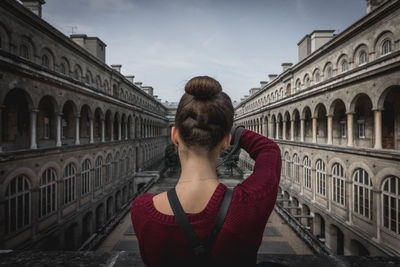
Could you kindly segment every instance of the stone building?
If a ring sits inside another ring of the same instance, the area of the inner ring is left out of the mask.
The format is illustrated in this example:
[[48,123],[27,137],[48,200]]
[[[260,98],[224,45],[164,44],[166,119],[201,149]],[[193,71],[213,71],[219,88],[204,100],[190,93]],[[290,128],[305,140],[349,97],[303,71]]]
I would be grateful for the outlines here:
[[[299,60],[298,64],[282,63],[283,71],[278,75],[270,74],[268,82],[261,82],[260,88],[253,88],[235,109],[235,122],[272,139],[279,144],[282,153],[281,198],[293,208],[291,213],[305,216],[299,220],[337,255],[400,255],[400,26],[400,0],[385,1],[367,1],[368,14],[336,36],[333,31],[315,31],[305,36],[298,44]],[[246,153],[242,153],[240,163],[243,168],[253,169],[253,162]]]
[[135,177],[138,172],[160,162],[168,139],[168,125],[167,110],[153,94],[153,88],[134,83],[133,76],[122,76],[121,65],[108,66],[105,62],[106,45],[99,38],[82,35],[65,36],[41,18],[41,10],[45,0],[22,0],[22,4],[14,0],[1,0],[0,5],[0,198],[0,248],[17,249],[23,248],[44,249],[76,249],[95,232],[102,228],[135,193]]

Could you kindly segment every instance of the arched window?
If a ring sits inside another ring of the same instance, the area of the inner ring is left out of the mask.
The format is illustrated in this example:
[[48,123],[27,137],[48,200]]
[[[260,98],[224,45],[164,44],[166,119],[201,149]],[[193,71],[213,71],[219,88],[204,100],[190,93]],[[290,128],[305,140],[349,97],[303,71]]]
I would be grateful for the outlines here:
[[95,184],[95,188],[97,188],[101,186],[102,184],[102,157],[100,156],[98,156],[95,162],[94,179]]
[[81,178],[81,195],[84,195],[90,192],[90,174],[91,164],[89,159],[87,159],[82,163]]
[[334,202],[339,204],[343,206],[345,205],[345,177],[344,168],[339,164],[337,163],[333,165],[332,172],[332,199]]
[[306,82],[305,83],[307,88],[310,87],[310,79],[307,75]]
[[327,79],[329,79],[333,77],[333,70],[331,66],[330,65],[327,69]]
[[354,188],[354,212],[367,218],[372,220],[372,209],[371,211],[372,203],[372,182],[367,172],[363,169],[357,169],[353,175],[354,185],[353,190]]
[[293,158],[294,166],[294,181],[297,183],[301,182],[300,181],[300,162],[299,158],[297,154],[294,154]]
[[76,80],[80,80],[80,74],[78,69],[76,69],[74,73],[74,77]]
[[309,189],[313,188],[312,187],[311,178],[311,160],[306,156],[303,161],[303,170],[304,186]]
[[11,180],[11,181],[8,185],[5,196],[5,213],[6,233],[13,233],[21,229],[30,224],[31,210],[31,198],[29,181],[27,177],[23,175],[19,175]]
[[287,179],[291,179],[291,165],[289,153],[286,153],[285,156],[285,160],[286,170],[285,174]]
[[342,73],[348,71],[348,64],[347,60],[344,59],[341,64],[341,69]]
[[42,63],[41,65],[47,68],[49,68],[49,59],[47,55],[43,55],[42,58]]
[[392,45],[391,40],[385,40],[382,45],[381,50],[381,55],[385,55],[390,53],[392,50]]
[[112,180],[112,169],[111,171],[112,165],[111,167],[112,162],[112,158],[111,154],[108,154],[106,159],[105,168],[105,182],[107,183]]
[[367,63],[367,53],[364,51],[362,51],[359,56],[359,65],[363,65],[363,64]]
[[23,44],[20,47],[20,55],[21,57],[26,59],[29,60],[30,58],[29,50],[27,46]]
[[400,234],[400,178],[398,177],[392,176],[385,179],[383,186],[383,226],[391,231],[395,232],[396,234]]
[[54,170],[52,169],[46,169],[43,173],[41,177],[40,184],[40,204],[39,217],[43,217],[55,211],[57,206],[56,203],[57,198],[56,181],[56,175]]
[[66,72],[66,69],[64,64],[62,62],[60,65],[60,73],[64,74],[65,76]]
[[119,179],[120,171],[120,165],[119,167],[120,162],[119,158],[120,158],[119,156],[119,152],[117,152],[115,157],[114,160],[114,179]]
[[76,199],[76,170],[75,166],[71,163],[65,167],[64,172],[64,204],[68,204]]
[[126,173],[127,174],[129,173],[131,168],[130,165],[129,154],[128,154],[125,159]]
[[318,160],[316,164],[316,175],[317,181],[316,179],[317,187],[317,193],[323,196],[327,195],[326,194],[326,171],[325,164],[322,160]]
[[316,71],[315,78],[316,83],[319,83],[320,81],[320,74],[321,73],[317,72]]

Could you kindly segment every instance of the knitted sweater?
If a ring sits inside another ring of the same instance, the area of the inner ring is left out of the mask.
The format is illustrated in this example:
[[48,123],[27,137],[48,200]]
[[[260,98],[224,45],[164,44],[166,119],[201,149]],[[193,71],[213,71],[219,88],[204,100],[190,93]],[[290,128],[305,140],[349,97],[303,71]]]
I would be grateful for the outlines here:
[[[252,131],[244,130],[240,142],[242,148],[248,152],[251,158],[255,160],[253,173],[246,179],[235,187],[231,204],[222,227],[211,251],[213,259],[221,265],[248,266],[256,264],[257,252],[262,240],[263,232],[276,200],[281,170],[281,156],[279,146],[269,139]],[[131,206],[131,216],[133,227],[137,236],[141,255],[145,263],[150,266],[191,266],[195,256],[174,216],[164,214],[155,209],[152,199],[156,194],[146,193],[135,199]],[[199,239],[205,241],[208,237],[212,228],[222,201],[226,186],[220,182],[207,205],[201,212],[187,215],[189,221]]]

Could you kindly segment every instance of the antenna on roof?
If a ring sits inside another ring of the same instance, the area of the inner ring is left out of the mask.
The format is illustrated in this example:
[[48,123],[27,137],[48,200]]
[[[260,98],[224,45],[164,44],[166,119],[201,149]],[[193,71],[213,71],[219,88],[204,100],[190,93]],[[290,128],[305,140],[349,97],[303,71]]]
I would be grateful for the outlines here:
[[79,28],[76,26],[64,26],[70,29],[69,33],[70,31],[70,35],[72,35],[76,33],[75,29],[76,30]]

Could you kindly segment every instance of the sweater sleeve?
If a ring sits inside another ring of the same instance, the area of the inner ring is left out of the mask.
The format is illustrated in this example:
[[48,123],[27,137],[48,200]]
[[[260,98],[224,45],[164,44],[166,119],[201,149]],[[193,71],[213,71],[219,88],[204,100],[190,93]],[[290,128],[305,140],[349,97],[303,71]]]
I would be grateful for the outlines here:
[[252,131],[244,129],[240,141],[241,146],[250,156],[255,162],[253,172],[249,177],[240,184],[240,189],[253,198],[257,198],[262,197],[271,192],[271,190],[277,190],[278,185],[279,185],[281,169],[281,155],[279,147],[276,143],[269,139]]

